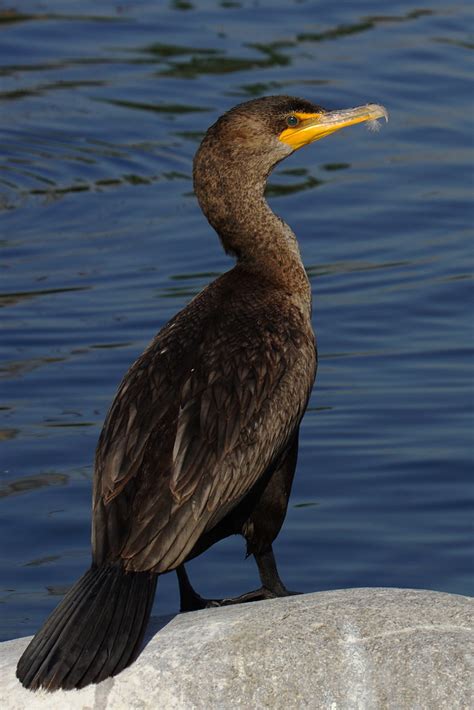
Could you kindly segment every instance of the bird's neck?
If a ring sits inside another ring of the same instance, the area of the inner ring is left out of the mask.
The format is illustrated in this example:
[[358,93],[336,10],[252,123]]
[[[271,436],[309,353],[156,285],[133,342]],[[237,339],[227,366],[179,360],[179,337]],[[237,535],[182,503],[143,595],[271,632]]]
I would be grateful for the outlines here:
[[236,256],[241,267],[291,293],[310,308],[311,297],[309,283],[302,262],[296,238],[289,226],[272,212],[264,196],[267,176],[270,170],[257,170],[258,166],[240,166],[233,170],[227,168],[223,172],[220,164],[215,165],[212,160],[202,161],[196,160],[194,170],[194,186],[199,203],[206,217],[218,234],[226,251]]

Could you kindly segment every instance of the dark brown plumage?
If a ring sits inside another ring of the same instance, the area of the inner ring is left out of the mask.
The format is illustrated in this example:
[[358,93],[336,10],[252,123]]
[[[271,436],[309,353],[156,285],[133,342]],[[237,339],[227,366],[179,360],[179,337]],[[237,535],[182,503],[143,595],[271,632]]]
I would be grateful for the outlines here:
[[263,588],[226,603],[288,594],[277,573],[271,546],[284,520],[297,458],[298,430],[312,387],[316,369],[316,350],[311,324],[311,293],[294,234],[270,209],[264,199],[265,180],[273,167],[294,150],[283,138],[288,134],[289,116],[318,117],[327,115],[320,107],[289,97],[266,97],[237,106],[218,120],[208,131],[194,160],[194,185],[200,205],[227,250],[238,258],[236,266],[211,284],[165,326],[125,375],[106,419],[96,452],[93,501],[92,567],[71,590],[27,648],[18,665],[17,676],[26,687],[78,688],[117,673],[136,657],[151,608],[158,575],[177,569],[183,610],[207,605],[190,586],[183,564],[229,534],[243,534],[249,554],[255,554]]

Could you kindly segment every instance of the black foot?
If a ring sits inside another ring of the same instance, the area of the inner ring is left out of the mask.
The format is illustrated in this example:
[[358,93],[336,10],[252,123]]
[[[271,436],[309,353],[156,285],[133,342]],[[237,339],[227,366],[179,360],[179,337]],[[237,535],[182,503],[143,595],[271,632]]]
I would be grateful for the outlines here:
[[262,587],[257,589],[232,598],[214,599],[205,599],[196,593],[193,597],[187,597],[186,602],[182,599],[180,611],[183,612],[193,611],[205,608],[219,607],[237,604],[245,603],[301,594],[298,592],[287,591],[284,593],[276,593],[266,588]]
[[206,599],[202,597],[198,594],[194,592],[194,595],[187,595],[185,599],[181,598],[180,608],[180,612],[185,612],[194,611],[206,608],[210,608],[214,607],[221,606],[221,600]]
[[288,596],[301,594],[297,592],[290,591],[285,588],[280,588],[277,590],[272,590],[263,586],[258,589],[248,592],[233,598],[218,600],[210,600],[210,604],[207,606],[225,606],[233,604],[245,603]]
[[183,565],[176,569],[179,584],[180,596],[180,611],[184,612],[202,609],[256,601],[299,594],[299,592],[293,592],[286,589],[278,574],[272,549],[270,545],[264,552],[254,553],[262,583],[260,588],[233,598],[221,599],[206,599],[202,597],[193,589]]
[[208,608],[218,607],[282,597],[299,594],[299,592],[293,592],[286,589],[281,583],[275,586],[273,589],[263,586],[257,589],[232,598],[216,599],[207,599],[200,596],[193,588],[189,581],[184,567],[179,567],[177,572],[180,590],[180,611],[185,612]]

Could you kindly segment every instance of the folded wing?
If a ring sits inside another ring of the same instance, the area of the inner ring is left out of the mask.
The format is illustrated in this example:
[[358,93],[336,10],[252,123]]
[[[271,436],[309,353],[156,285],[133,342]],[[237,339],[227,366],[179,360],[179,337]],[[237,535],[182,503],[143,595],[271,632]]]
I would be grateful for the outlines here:
[[311,334],[299,328],[297,312],[282,320],[280,310],[272,309],[256,320],[235,319],[230,330],[226,317],[216,316],[194,329],[187,323],[185,337],[178,319],[161,332],[124,378],[108,416],[98,447],[96,465],[94,545],[99,559],[112,555],[123,557],[129,569],[162,572],[172,569],[184,560],[202,534],[211,528],[244,497],[284,447],[302,417],[314,378],[314,342]]

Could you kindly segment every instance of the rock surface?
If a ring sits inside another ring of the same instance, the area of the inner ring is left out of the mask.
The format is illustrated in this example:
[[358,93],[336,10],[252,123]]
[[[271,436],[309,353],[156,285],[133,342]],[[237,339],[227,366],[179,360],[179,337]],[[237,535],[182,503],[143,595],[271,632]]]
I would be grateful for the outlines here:
[[78,691],[48,693],[40,691],[33,694],[22,688],[15,677],[15,664],[29,639],[18,639],[0,644],[0,707],[4,710],[95,710],[172,709],[201,710],[246,708],[338,710],[470,710],[474,705],[472,694],[473,667],[470,663],[474,651],[473,602],[470,598],[435,592],[394,589],[352,589],[311,594],[224,608],[210,609],[151,621],[153,634],[135,664],[116,677]]

